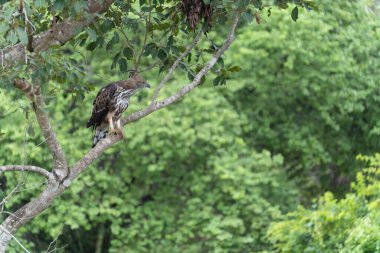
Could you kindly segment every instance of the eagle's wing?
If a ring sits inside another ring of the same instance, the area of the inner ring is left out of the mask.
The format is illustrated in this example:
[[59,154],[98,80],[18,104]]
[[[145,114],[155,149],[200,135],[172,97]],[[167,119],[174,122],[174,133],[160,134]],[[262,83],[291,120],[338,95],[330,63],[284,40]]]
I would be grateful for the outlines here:
[[114,82],[102,88],[98,93],[93,103],[93,109],[91,117],[88,121],[87,123],[87,127],[89,127],[93,126],[94,128],[101,124],[108,112],[111,99],[115,93],[116,89],[117,91],[117,87]]

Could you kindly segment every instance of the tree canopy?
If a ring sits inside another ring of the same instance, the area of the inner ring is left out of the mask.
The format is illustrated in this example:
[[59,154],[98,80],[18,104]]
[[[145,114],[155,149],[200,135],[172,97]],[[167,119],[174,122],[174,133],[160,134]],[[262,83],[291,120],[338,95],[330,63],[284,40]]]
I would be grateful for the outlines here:
[[[24,1],[2,1],[0,19],[1,77],[0,96],[0,172],[0,193],[2,226],[11,231],[0,230],[0,247],[9,243],[7,252],[50,252],[212,252],[376,252],[378,245],[377,188],[378,152],[379,119],[379,32],[376,4],[370,1],[326,1],[316,4],[311,1],[143,1],[46,1]],[[92,131],[85,128],[97,90],[110,82],[129,78],[129,71],[138,70],[153,87],[134,96],[123,120],[126,138],[111,136],[91,150]],[[12,217],[35,210],[30,205],[40,211],[21,219],[20,226],[12,222]],[[370,169],[359,170],[368,161]],[[16,164],[22,167],[5,167]]]
[[380,155],[376,153],[373,157],[359,156],[359,160],[363,160],[368,162],[369,167],[358,173],[356,182],[352,184],[352,192],[348,193],[343,199],[336,199],[331,192],[327,192],[317,201],[313,205],[311,210],[300,207],[294,212],[287,215],[285,221],[274,223],[269,230],[268,236],[277,248],[279,252],[371,252],[376,252],[380,249],[379,218],[379,203],[380,198],[379,193],[380,185],[378,180],[380,160]]

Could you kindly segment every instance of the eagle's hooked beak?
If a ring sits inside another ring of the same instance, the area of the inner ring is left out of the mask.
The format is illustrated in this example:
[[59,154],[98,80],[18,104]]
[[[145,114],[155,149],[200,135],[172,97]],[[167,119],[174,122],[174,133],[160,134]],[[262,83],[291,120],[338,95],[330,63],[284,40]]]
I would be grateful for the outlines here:
[[149,83],[146,82],[145,85],[146,88],[150,88],[151,87]]

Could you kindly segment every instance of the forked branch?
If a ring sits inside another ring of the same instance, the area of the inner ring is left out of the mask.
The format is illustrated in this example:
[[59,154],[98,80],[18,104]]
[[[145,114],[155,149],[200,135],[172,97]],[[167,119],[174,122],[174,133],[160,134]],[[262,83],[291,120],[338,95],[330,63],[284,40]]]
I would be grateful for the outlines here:
[[[122,124],[123,126],[131,122],[136,121],[152,113],[153,112],[165,107],[179,100],[183,97],[193,89],[199,85],[203,76],[215,65],[217,61],[220,57],[229,47],[236,38],[235,31],[240,18],[240,13],[237,13],[234,17],[227,39],[224,43],[207,63],[197,74],[194,78],[192,82],[184,87],[176,93],[169,97],[160,101],[153,103],[148,107],[140,111],[134,113],[122,119]],[[158,91],[157,93],[153,96],[158,96]],[[175,68],[172,67],[174,72]]]
[[57,175],[59,179],[65,178],[68,174],[68,167],[64,152],[50,123],[48,116],[44,110],[45,106],[44,98],[41,93],[41,89],[40,85],[33,86],[23,79],[16,79],[14,83],[15,87],[23,91],[29,100],[32,108],[35,113],[38,122],[42,133],[44,137],[52,156],[54,164],[54,168],[53,172]]
[[[1,225],[6,230],[0,231],[0,252],[4,252],[9,242],[12,238],[12,234],[16,232],[18,228],[49,207],[55,198],[59,196],[70,184],[71,182],[109,147],[123,138],[121,135],[111,134],[101,141],[71,168],[71,172],[62,183],[55,181],[50,181],[44,191],[38,196],[9,216],[5,220]],[[130,115],[122,120],[123,126],[146,116],[153,112],[165,107],[179,100],[193,89],[198,86],[202,78],[215,64],[220,57],[229,47],[235,39],[235,32],[239,19],[240,15],[236,14],[233,20],[231,28],[228,37],[224,43],[220,48],[202,69],[198,72],[193,81],[185,86],[176,93],[169,97],[158,102],[152,104],[145,109]],[[23,80],[19,80],[16,85],[20,89],[26,94],[33,105],[35,103],[37,110],[35,111],[45,138],[48,142],[49,148],[52,151],[54,160],[64,158],[63,152],[53,131],[47,118],[42,109],[44,104],[39,90],[35,90]],[[49,126],[46,128],[46,123]]]

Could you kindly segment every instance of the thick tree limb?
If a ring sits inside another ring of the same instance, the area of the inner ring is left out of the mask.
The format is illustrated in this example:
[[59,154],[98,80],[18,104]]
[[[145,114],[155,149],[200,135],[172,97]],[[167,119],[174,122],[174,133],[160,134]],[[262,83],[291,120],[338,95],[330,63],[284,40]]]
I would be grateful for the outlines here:
[[[70,174],[68,176],[62,183],[56,180],[50,181],[46,188],[39,196],[20,208],[6,219],[1,225],[4,229],[0,231],[0,253],[4,252],[9,242],[12,238],[12,234],[16,232],[18,228],[46,209],[53,201],[59,195],[69,186],[71,182],[109,147],[118,141],[122,139],[121,135],[112,134],[101,141],[71,168]],[[179,100],[198,85],[200,82],[202,77],[214,66],[220,56],[225,52],[235,39],[235,30],[240,16],[236,15],[233,20],[232,26],[227,39],[220,49],[218,50],[210,60],[199,72],[191,83],[185,86],[175,94],[161,101],[155,103],[143,110],[135,113],[123,119],[122,123],[123,125],[137,120],[148,115],[153,112],[165,107]],[[20,88],[26,93],[29,94],[32,88],[24,86]]]
[[16,79],[14,83],[15,87],[23,91],[29,100],[34,111],[41,130],[49,149],[52,155],[54,166],[53,172],[57,175],[59,179],[63,180],[68,174],[68,167],[64,152],[52,127],[50,123],[49,119],[44,110],[45,106],[44,98],[41,93],[41,89],[40,85],[33,86],[27,82],[23,79]]
[[88,152],[83,158],[76,162],[76,163],[72,168],[68,177],[64,182],[65,186],[69,185],[72,180],[73,180],[85,169],[96,159],[109,147],[111,146],[118,141],[122,139],[122,135],[112,134],[98,143],[95,147]]
[[153,96],[151,105],[154,105],[158,97],[159,93],[162,88],[169,80],[173,74],[177,67],[180,62],[189,54],[199,41],[203,32],[203,29],[201,29],[197,34],[193,41],[179,57],[178,57],[169,70],[168,74],[162,80],[158,85]]
[[95,148],[91,149],[88,154],[87,154],[74,165],[69,176],[67,178],[62,184],[57,181],[50,181],[46,188],[39,196],[20,208],[15,212],[6,218],[4,222],[0,225],[5,229],[0,230],[0,253],[5,252],[7,245],[12,238],[12,234],[16,232],[18,228],[48,208],[55,198],[59,196],[70,184],[72,180],[73,180],[111,145],[122,139],[121,135],[111,135],[106,138],[97,144]]
[[[86,17],[86,15],[83,15],[82,19],[70,18],[54,25],[48,30],[37,35],[33,37],[33,41],[32,46],[34,52],[39,52],[47,49],[53,45],[62,45],[64,44],[75,36],[86,27],[90,25],[96,17],[94,16],[90,17]],[[24,47],[21,43],[16,44],[16,45],[2,49],[0,57],[1,57],[2,66],[5,68],[9,67],[24,61],[26,57],[26,53]],[[104,13],[115,0],[104,0],[102,4],[98,3],[101,1],[93,0],[88,0],[87,3],[88,9],[88,13],[92,14],[97,13]]]
[[8,171],[29,171],[41,174],[43,176],[49,179],[50,175],[50,172],[40,167],[27,165],[7,165],[3,166],[0,166],[0,173]]

